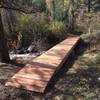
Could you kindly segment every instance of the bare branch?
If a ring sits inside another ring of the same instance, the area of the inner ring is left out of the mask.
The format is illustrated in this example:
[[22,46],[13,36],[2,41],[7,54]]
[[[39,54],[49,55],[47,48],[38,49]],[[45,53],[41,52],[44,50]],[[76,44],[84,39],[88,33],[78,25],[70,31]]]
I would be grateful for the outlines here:
[[9,9],[17,11],[28,14],[39,12],[41,12],[41,10],[39,9],[35,9],[28,11],[30,10],[23,9],[12,7],[0,6],[0,8]]
[[0,0],[0,8],[9,9],[17,11],[28,14],[39,12],[42,12],[42,9],[41,8],[36,6],[37,5],[32,5],[32,6],[28,8],[30,9],[27,9],[28,5],[27,7],[25,6],[20,5],[14,2],[9,2],[9,0],[7,1],[8,0],[4,1],[6,0]]

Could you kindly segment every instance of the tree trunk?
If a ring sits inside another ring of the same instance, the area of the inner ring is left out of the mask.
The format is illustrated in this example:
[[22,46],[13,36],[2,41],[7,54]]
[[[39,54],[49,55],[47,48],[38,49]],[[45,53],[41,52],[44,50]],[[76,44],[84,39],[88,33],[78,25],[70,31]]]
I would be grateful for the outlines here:
[[74,0],[70,0],[69,3],[68,18],[69,18],[69,27],[70,31],[73,31],[74,29],[74,23],[75,25],[74,20],[74,12],[75,8],[74,5],[75,7]]
[[49,13],[51,18],[49,19],[54,20],[55,20],[55,0],[46,0],[47,7],[49,11]]
[[8,50],[6,42],[6,39],[4,35],[3,24],[2,23],[1,12],[0,15],[0,62],[7,63],[10,61],[9,54],[8,55]]
[[51,16],[52,20],[55,20],[55,0],[52,0],[51,3]]
[[5,34],[6,32],[6,36],[11,38],[11,36],[15,34],[15,30],[14,32],[15,28],[14,30],[16,23],[16,16],[15,11],[7,9],[2,9],[1,12],[2,21],[4,28],[3,26],[4,30]]
[[88,12],[92,11],[91,10],[91,0],[88,0]]

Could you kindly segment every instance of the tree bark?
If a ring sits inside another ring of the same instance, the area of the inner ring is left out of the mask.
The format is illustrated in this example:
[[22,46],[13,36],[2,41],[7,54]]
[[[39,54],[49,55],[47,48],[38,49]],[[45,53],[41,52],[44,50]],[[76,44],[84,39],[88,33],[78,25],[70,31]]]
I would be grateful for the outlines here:
[[55,20],[55,0],[52,0],[51,3],[51,16],[52,20]]
[[49,11],[49,13],[51,18],[49,19],[54,20],[55,20],[55,0],[46,0],[47,7]]
[[74,20],[74,13],[75,7],[74,9],[75,3],[74,5],[74,0],[70,0],[69,3],[68,18],[69,18],[69,27],[70,31],[73,31],[74,29],[74,23],[75,25]]
[[92,11],[91,10],[91,0],[88,0],[88,12]]
[[0,14],[0,62],[7,63],[10,61],[8,50],[7,44],[5,36],[2,22],[1,13]]
[[11,36],[15,34],[15,30],[14,32],[15,28],[16,20],[16,16],[15,11],[7,9],[2,9],[1,12],[2,23],[4,27],[3,28],[6,35],[6,36],[11,38]]

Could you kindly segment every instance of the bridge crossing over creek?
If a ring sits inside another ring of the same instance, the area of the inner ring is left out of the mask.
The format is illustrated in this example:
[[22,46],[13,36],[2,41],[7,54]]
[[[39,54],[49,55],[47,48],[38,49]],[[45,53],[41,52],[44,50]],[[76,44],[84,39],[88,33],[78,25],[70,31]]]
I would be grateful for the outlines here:
[[33,59],[32,63],[29,63],[27,64],[13,76],[12,77],[12,78],[7,81],[5,85],[8,86],[12,86],[18,88],[20,88],[32,91],[43,93],[48,85],[51,79],[57,70],[60,70],[63,65],[64,62],[68,57],[74,49],[77,43],[79,42],[80,38],[81,37],[70,37],[66,39],[50,49],[46,52],[35,59]]

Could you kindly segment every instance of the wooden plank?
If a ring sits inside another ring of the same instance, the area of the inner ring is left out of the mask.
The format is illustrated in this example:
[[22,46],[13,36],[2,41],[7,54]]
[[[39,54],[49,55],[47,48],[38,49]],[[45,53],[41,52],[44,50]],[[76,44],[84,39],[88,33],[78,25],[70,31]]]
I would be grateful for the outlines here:
[[32,63],[26,64],[27,65],[23,68],[17,73],[9,80],[8,81],[6,84],[6,86],[13,86],[19,88],[21,88],[32,91],[41,92],[43,93],[45,90],[45,89],[49,82],[55,72],[61,68],[63,63],[65,60],[69,55],[79,40],[79,37],[73,37],[69,38],[65,40],[57,45],[50,49],[46,52],[40,56],[35,59],[33,59]]

